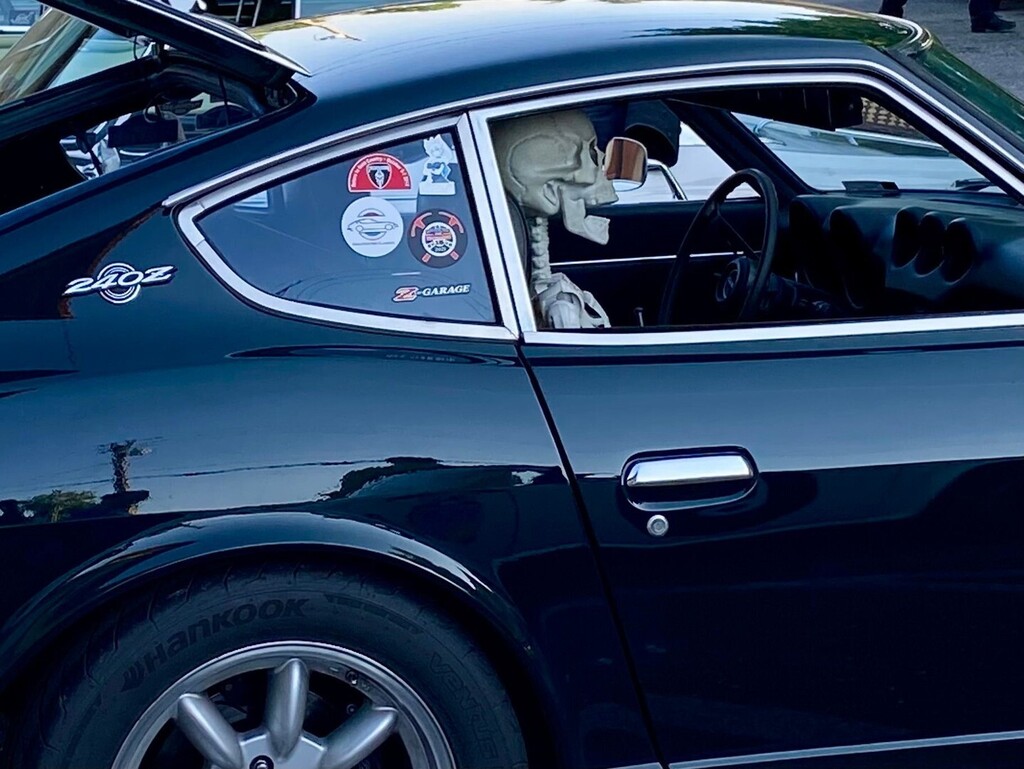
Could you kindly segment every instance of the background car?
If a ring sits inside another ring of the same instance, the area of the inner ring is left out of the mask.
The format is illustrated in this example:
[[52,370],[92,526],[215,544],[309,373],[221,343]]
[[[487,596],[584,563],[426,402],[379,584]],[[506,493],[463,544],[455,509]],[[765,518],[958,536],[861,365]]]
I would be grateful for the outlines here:
[[33,23],[41,16],[45,6],[40,3],[29,0],[3,0],[0,4],[0,58],[4,55],[10,47],[14,45]]
[[[1015,767],[1024,743],[1019,717],[1024,415],[1024,108],[959,63],[916,25],[786,2],[427,2],[243,30],[215,18],[141,0],[60,0],[0,66],[0,356],[0,755],[11,769],[711,769],[715,767]],[[622,183],[638,182],[648,156],[686,196],[629,200]]]
[[[201,0],[160,0],[181,11],[201,13],[244,27],[251,27],[289,19],[308,18],[325,14],[378,6],[382,4],[381,0],[241,0],[235,2],[228,0]],[[31,0],[3,0],[0,4],[0,59],[4,56],[42,15],[48,6]],[[87,49],[83,48],[80,55],[87,55]]]

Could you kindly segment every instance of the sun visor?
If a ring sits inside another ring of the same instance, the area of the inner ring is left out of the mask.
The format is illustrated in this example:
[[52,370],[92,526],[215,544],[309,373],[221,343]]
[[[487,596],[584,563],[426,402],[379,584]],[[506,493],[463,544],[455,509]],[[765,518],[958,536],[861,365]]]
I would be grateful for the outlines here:
[[852,89],[842,87],[816,88],[784,87],[726,90],[700,94],[686,100],[736,113],[826,130],[833,130],[860,125],[863,121],[863,105],[859,93]]

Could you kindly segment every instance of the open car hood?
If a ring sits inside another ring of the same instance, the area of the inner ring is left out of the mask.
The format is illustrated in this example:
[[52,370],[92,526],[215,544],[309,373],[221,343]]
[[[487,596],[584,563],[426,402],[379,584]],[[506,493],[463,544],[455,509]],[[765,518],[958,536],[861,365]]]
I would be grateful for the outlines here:
[[296,73],[309,74],[302,66],[270,49],[241,30],[216,18],[181,11],[160,0],[46,0],[48,5],[118,35],[128,38],[143,36],[193,56],[246,81],[269,85],[280,84]]

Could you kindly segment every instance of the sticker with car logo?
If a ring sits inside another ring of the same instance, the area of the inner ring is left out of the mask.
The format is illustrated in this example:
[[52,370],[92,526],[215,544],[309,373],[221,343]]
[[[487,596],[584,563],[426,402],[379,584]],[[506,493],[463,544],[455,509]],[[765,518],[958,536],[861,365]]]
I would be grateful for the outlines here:
[[168,265],[139,270],[126,263],[112,263],[107,265],[94,277],[86,277],[72,280],[63,291],[62,296],[81,296],[97,293],[108,302],[115,304],[125,304],[137,298],[143,286],[162,285],[171,281],[178,268]]
[[345,241],[356,253],[369,258],[382,257],[392,252],[401,242],[403,235],[403,221],[397,208],[387,200],[377,198],[363,197],[352,202],[344,211],[340,226],[342,235]]
[[423,288],[409,286],[396,288],[392,302],[408,302],[413,301],[420,297],[432,297],[462,295],[469,294],[471,290],[471,283],[423,287]]

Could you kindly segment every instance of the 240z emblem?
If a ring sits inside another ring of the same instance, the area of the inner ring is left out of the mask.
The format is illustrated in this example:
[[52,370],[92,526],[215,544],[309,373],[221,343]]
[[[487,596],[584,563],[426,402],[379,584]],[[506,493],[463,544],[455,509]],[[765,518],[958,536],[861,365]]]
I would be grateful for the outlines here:
[[104,267],[94,278],[88,277],[72,280],[63,292],[63,296],[76,296],[96,293],[109,302],[116,304],[122,304],[132,301],[139,295],[142,286],[167,284],[173,277],[177,268],[170,265],[155,267],[140,271],[126,263],[111,263]]

